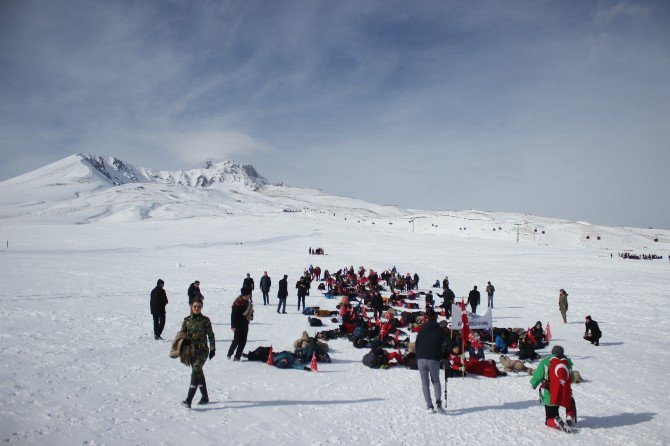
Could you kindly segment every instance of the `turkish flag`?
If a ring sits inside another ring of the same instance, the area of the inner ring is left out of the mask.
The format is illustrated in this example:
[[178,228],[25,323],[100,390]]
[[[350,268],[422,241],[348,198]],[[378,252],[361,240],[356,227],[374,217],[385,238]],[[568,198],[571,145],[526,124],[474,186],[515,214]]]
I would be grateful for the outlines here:
[[572,379],[567,360],[566,358],[553,357],[550,361],[548,372],[550,399],[551,404],[567,408],[571,406],[572,397],[571,386]]
[[527,330],[527,336],[532,343],[535,344],[536,342],[536,340],[529,327]]
[[462,323],[462,335],[463,343],[465,343],[465,340],[469,338],[470,334],[469,322],[467,314],[467,311],[462,311],[462,317],[461,315]]
[[552,336],[550,327],[549,323],[547,323],[545,335],[546,340],[549,341],[551,340]]

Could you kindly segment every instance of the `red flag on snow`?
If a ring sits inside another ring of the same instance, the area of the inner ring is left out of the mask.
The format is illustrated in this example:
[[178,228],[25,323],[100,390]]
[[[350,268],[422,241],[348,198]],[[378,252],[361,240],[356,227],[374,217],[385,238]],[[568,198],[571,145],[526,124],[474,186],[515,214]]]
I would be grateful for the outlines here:
[[545,337],[547,341],[550,341],[552,337],[552,336],[550,328],[550,324],[548,322],[546,326],[546,330]]
[[550,397],[550,404],[561,406],[566,408],[571,407],[572,396],[571,389],[571,375],[568,366],[568,362],[566,358],[561,358],[555,357],[550,360],[548,374]]
[[273,350],[272,346],[270,346],[268,359],[267,364],[267,365],[274,366]]
[[461,315],[462,323],[462,336],[463,342],[464,344],[465,340],[469,338],[470,333],[469,322],[467,314],[467,311],[462,311],[462,317]]
[[527,336],[532,343],[535,344],[537,342],[535,338],[530,329],[529,327],[527,330]]

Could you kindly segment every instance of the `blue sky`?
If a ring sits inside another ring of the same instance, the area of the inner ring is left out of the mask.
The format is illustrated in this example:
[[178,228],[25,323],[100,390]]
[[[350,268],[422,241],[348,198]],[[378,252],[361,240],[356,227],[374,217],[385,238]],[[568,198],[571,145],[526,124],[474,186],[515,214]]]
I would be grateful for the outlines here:
[[670,228],[667,176],[670,154],[670,2],[584,1],[443,2],[301,1],[180,2],[19,1],[0,1],[0,181],[79,152],[116,156],[134,164],[161,169],[186,169],[200,166],[205,159],[229,159],[252,164],[271,181],[321,189],[329,193],[352,196],[380,203],[427,209],[475,209],[524,212],[602,224]]

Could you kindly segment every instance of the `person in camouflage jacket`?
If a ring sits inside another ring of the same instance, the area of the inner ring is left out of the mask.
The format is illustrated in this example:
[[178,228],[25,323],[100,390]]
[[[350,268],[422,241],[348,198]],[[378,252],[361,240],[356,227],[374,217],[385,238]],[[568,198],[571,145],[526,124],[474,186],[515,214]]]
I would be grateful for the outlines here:
[[202,300],[196,298],[191,305],[191,312],[193,313],[184,319],[181,330],[187,334],[195,348],[195,353],[194,358],[191,364],[192,369],[191,380],[186,400],[181,403],[189,409],[198,386],[200,388],[202,396],[198,404],[206,404],[209,402],[205,378],[203,371],[203,366],[208,358],[211,360],[215,355],[215,339],[210,319],[202,314],[202,310],[203,304]]

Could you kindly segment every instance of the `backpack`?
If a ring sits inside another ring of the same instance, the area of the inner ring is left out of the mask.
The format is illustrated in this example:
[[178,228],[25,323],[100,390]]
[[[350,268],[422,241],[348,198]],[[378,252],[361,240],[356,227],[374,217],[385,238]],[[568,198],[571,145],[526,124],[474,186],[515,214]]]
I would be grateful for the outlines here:
[[323,322],[319,319],[317,318],[313,318],[309,317],[308,320],[310,326],[314,327],[318,327],[323,325]]
[[268,362],[270,347],[264,347],[260,346],[253,351],[248,352],[247,359],[250,361],[257,361]]

